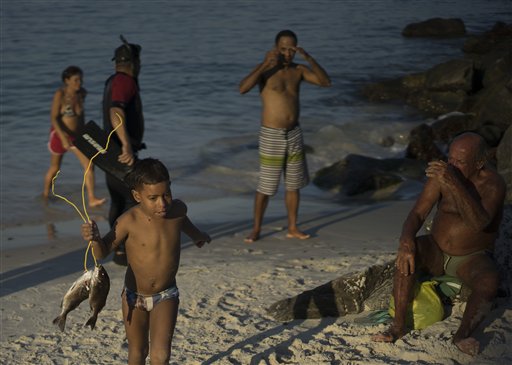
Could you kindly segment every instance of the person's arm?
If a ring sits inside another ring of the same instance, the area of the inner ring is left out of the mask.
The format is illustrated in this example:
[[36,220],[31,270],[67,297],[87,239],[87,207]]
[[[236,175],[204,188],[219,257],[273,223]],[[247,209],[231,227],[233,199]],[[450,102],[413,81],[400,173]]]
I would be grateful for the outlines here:
[[279,52],[274,48],[266,54],[265,60],[254,68],[239,84],[239,93],[244,94],[251,90],[254,86],[260,83],[262,75],[267,71],[278,65],[279,59]]
[[123,227],[123,223],[119,224],[119,219],[114,225],[111,231],[101,238],[96,222],[92,220],[88,223],[82,224],[81,231],[83,239],[88,242],[92,242],[93,253],[95,257],[100,259],[104,258],[113,251],[123,242],[124,242],[127,236],[127,231]]
[[184,233],[192,239],[196,246],[201,247],[206,243],[210,243],[211,239],[209,235],[205,232],[199,230],[190,220],[186,215],[183,219],[182,228],[183,233]]
[[444,188],[448,190],[453,198],[458,212],[462,218],[463,222],[474,230],[480,232],[486,228],[493,220],[504,199],[505,191],[505,187],[502,181],[498,178],[490,179],[483,187],[484,190],[480,192],[479,196],[471,192],[463,181],[462,175],[451,166],[443,161],[435,161],[430,163],[427,169],[427,176],[437,179]]
[[127,129],[126,125],[126,121],[124,109],[120,107],[110,107],[110,118],[113,129],[120,125],[115,132],[120,140],[122,145],[122,153],[118,157],[119,162],[129,165],[132,165],[134,162],[134,156],[129,135]]
[[413,208],[412,208],[403,224],[401,235],[399,241],[399,247],[396,262],[396,267],[402,274],[407,275],[413,274],[415,270],[416,235],[421,228],[431,210],[440,197],[440,192],[438,184],[433,179],[428,179],[422,191]]
[[310,67],[303,67],[303,76],[304,80],[308,82],[319,86],[326,87],[331,86],[331,81],[326,71],[318,64],[316,60],[301,47],[295,47],[296,51],[307,61]]
[[171,216],[175,218],[180,218],[181,220],[180,230],[193,240],[197,247],[201,247],[206,243],[212,242],[210,236],[205,232],[200,231],[190,220],[187,215],[187,207],[185,203],[179,199],[174,199],[172,203],[172,211]]
[[67,135],[62,129],[60,124],[58,120],[60,113],[62,97],[63,97],[63,93],[60,89],[55,92],[52,102],[51,111],[50,119],[51,117],[51,124],[61,141],[62,144],[65,149],[69,149],[70,145]]

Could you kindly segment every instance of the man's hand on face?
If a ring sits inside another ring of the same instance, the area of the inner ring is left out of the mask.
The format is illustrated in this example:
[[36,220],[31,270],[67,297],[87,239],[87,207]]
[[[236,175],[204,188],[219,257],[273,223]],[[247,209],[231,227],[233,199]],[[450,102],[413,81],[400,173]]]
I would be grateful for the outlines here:
[[445,185],[450,185],[454,184],[460,174],[457,168],[449,164],[444,161],[433,161],[428,163],[428,167],[426,169],[426,177],[437,179],[440,184]]
[[293,48],[295,52],[300,54],[302,58],[307,59],[307,57],[310,55],[302,48],[297,46]]
[[281,59],[281,55],[279,51],[274,47],[269,51],[266,54],[264,62],[265,63],[270,67],[274,67],[278,65],[279,64]]

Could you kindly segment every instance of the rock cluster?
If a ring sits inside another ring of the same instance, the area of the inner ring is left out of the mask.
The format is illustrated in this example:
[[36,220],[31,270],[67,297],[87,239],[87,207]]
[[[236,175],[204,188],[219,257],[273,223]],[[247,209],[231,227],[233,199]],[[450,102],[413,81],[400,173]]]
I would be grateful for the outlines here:
[[[480,35],[468,37],[464,44],[461,58],[448,61],[434,66],[427,71],[403,76],[397,79],[386,80],[366,85],[361,93],[371,101],[400,101],[416,108],[430,118],[435,118],[434,123],[424,123],[410,131],[409,141],[403,162],[380,160],[371,161],[370,157],[349,155],[342,161],[318,171],[313,182],[322,188],[336,190],[347,196],[355,195],[374,189],[379,189],[404,180],[406,178],[419,178],[419,176],[404,176],[399,170],[405,165],[414,165],[410,160],[427,161],[444,158],[444,146],[455,136],[464,131],[474,131],[482,135],[490,148],[489,160],[495,164],[506,180],[508,189],[507,202],[512,204],[512,157],[511,153],[512,97],[512,24],[497,22],[491,30]],[[409,25],[403,31],[404,36],[417,37],[425,36],[436,37],[461,36],[465,34],[464,24],[459,19],[432,19],[421,23]],[[354,160],[365,164],[355,168]]]

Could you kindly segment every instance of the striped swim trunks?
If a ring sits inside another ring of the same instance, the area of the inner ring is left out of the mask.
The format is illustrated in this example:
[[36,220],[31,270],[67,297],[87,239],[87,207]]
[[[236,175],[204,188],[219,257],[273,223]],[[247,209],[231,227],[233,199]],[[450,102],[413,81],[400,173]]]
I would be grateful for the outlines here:
[[275,195],[278,189],[281,173],[283,173],[286,190],[293,191],[298,190],[306,186],[309,182],[309,178],[303,144],[303,134],[299,125],[290,130],[284,129],[269,128],[262,125],[260,130],[259,139],[259,147],[260,169],[259,179],[257,191],[263,194],[271,196]]

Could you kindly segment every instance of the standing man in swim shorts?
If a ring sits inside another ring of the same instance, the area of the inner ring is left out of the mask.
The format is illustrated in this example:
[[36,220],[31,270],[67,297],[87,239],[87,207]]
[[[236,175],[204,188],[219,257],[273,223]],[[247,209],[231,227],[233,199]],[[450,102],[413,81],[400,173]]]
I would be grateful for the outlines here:
[[[254,204],[254,223],[252,231],[244,242],[250,243],[259,240],[264,213],[270,197],[276,194],[281,174],[283,174],[286,188],[285,201],[288,214],[288,238],[306,239],[311,236],[300,231],[297,226],[297,220],[300,197],[300,189],[306,186],[309,180],[303,143],[302,131],[299,125],[300,104],[299,99],[300,84],[303,81],[326,88],[332,84],[325,70],[302,48],[297,46],[298,42],[295,33],[289,30],[283,30],[276,35],[274,48],[268,51],[264,60],[247,76],[240,83],[239,88],[240,94],[245,94],[258,84],[263,107],[259,143],[260,169],[259,181]],[[297,52],[308,62],[310,67],[292,62]]]
[[[115,73],[108,78],[105,84],[103,99],[103,122],[104,130],[108,133],[121,124],[112,138],[121,146],[122,151],[118,158],[121,163],[132,166],[137,158],[137,151],[146,147],[142,142],[144,130],[144,120],[142,110],[142,104],[139,93],[138,77],[140,69],[140,56],[141,46],[129,43],[121,36],[123,44],[117,48],[112,59],[115,63]],[[126,184],[114,176],[107,173],[106,180],[111,199],[111,204],[109,214],[109,222],[111,229],[117,218],[128,209],[136,205],[130,190]],[[124,245],[120,244],[114,256],[114,262],[121,265],[126,265],[126,256],[124,252]]]
[[[407,334],[405,322],[407,308],[418,271],[422,270],[435,276],[446,274],[457,277],[471,290],[460,325],[453,338],[453,343],[463,352],[472,355],[479,354],[480,343],[471,335],[490,309],[497,292],[499,284],[498,270],[492,256],[493,245],[497,236],[502,215],[506,189],[504,181],[496,171],[486,164],[486,145],[482,137],[475,133],[467,132],[455,138],[449,148],[448,162],[440,161],[430,162],[426,170],[427,181],[416,203],[408,215],[403,225],[396,262],[393,289],[395,305],[395,315],[392,325],[387,331],[373,336],[373,341],[386,342],[393,342]],[[438,207],[434,218],[430,235],[416,236],[434,205]]]

